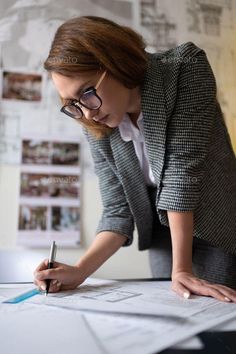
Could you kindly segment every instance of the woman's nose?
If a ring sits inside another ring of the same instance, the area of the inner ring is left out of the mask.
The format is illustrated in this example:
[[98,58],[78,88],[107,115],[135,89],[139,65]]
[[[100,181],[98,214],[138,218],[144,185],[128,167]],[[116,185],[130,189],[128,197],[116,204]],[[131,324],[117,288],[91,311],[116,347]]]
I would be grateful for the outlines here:
[[97,114],[98,110],[91,110],[84,107],[83,106],[83,111],[84,117],[88,120],[92,120]]

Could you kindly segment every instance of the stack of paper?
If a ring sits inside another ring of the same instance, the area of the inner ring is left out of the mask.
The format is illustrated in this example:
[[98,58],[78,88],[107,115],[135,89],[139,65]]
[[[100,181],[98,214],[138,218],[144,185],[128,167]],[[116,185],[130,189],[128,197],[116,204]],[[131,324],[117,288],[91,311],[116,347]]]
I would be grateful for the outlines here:
[[[132,281],[128,282],[89,279],[76,290],[51,294],[47,298],[43,295],[36,295],[17,305],[1,304],[0,313],[7,320],[0,323],[0,332],[3,337],[0,344],[4,354],[14,353],[14,344],[18,347],[19,343],[34,347],[34,354],[43,354],[43,341],[58,354],[67,352],[66,347],[70,348],[69,353],[92,354],[100,353],[105,354],[147,354],[156,353],[206,330],[235,317],[236,313],[236,305],[232,303],[223,303],[210,298],[193,296],[189,299],[181,298],[169,289],[171,283],[167,282]],[[1,300],[14,296],[27,289],[10,287],[0,288]],[[194,345],[199,347],[201,343],[195,338]],[[14,336],[14,342],[8,343],[10,336]],[[22,352],[17,350],[18,354]]]

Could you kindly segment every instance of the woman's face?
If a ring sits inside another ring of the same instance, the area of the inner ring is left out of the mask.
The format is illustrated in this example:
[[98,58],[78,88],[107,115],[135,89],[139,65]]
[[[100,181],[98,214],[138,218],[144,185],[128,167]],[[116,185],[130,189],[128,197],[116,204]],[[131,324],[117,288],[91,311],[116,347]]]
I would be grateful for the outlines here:
[[[112,128],[117,127],[123,119],[125,113],[130,114],[131,119],[137,119],[140,112],[140,99],[139,88],[129,89],[124,86],[124,85],[107,73],[104,77],[96,91],[98,96],[102,99],[102,104],[100,108],[95,110],[91,110],[81,107],[85,118],[89,120],[93,120]],[[52,79],[59,94],[62,98],[70,103],[70,100],[78,100],[82,92],[86,91],[86,89],[96,86],[103,72],[100,72],[96,74],[80,74],[79,76],[71,77],[64,76],[56,72],[52,72]]]

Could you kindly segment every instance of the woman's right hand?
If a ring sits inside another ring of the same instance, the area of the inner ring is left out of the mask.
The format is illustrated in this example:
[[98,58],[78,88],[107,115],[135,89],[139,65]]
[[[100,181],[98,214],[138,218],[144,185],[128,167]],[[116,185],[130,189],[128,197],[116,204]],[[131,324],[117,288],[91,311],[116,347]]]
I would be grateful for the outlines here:
[[61,290],[72,290],[78,287],[86,279],[82,275],[80,269],[78,267],[56,262],[53,263],[53,269],[47,269],[48,265],[48,259],[45,259],[42,263],[41,262],[34,272],[34,284],[41,290],[46,291],[46,279],[51,279],[50,285],[49,292],[57,292]]
[[48,265],[48,259],[44,260],[36,269],[34,273],[35,278],[34,282],[40,289],[45,290],[46,288],[46,278],[51,280],[49,292],[57,292],[61,290],[73,290],[83,283],[86,278],[92,274],[112,255],[126,242],[127,238],[126,236],[113,232],[104,231],[98,234],[87,251],[80,259],[77,266],[72,266],[54,261],[52,269],[47,269]]

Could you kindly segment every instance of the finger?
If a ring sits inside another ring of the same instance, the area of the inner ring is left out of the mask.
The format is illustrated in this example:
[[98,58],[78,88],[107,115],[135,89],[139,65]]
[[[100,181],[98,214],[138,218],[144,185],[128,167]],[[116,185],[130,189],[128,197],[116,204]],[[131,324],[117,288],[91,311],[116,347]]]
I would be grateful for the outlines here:
[[61,282],[55,279],[51,281],[50,286],[56,288],[58,288],[62,285]]
[[57,282],[56,285],[57,289],[60,290],[62,284],[60,283],[62,282]]
[[209,296],[210,296],[220,301],[226,302],[230,302],[230,299],[224,295],[221,291],[216,288],[212,286],[206,285],[208,286],[202,286],[201,293],[202,291],[202,295]]
[[[212,284],[207,281],[199,279],[194,280],[196,281],[192,281],[189,285],[191,290],[196,294],[202,296],[200,295],[206,296],[210,296],[220,301],[229,302],[231,301],[231,296],[226,296],[230,294],[224,292],[223,290],[224,286],[223,285],[221,290],[221,285],[216,284]],[[224,287],[228,290],[232,290],[230,288]]]
[[40,280],[53,279],[57,279],[58,273],[58,269],[56,269],[52,268],[54,269],[49,269],[43,270],[39,272],[36,272],[35,275],[35,279]]
[[224,295],[226,301],[230,302],[233,301],[231,302],[236,302],[236,292],[232,289],[228,288],[228,287],[217,284],[216,286],[215,284],[215,288],[219,291]]
[[215,288],[212,292],[212,295],[211,296],[220,301],[227,302],[231,302],[231,299],[223,293],[216,289]]
[[228,302],[230,301],[225,295],[221,293],[222,292],[215,287],[217,286],[216,284],[212,284],[207,281],[199,279],[193,279],[193,281],[189,282],[188,283],[188,288],[194,293],[201,296],[209,296],[214,298],[220,301]]
[[[48,259],[44,259],[38,266],[35,270],[34,273],[34,275],[39,272],[47,269],[48,267]],[[56,262],[53,262],[53,268],[56,268],[60,266],[60,263]]]
[[51,282],[50,285],[49,291],[50,293],[54,293],[60,291],[61,284],[62,283],[57,281],[57,280],[55,280]]
[[190,298],[191,293],[187,287],[182,284],[178,281],[174,281],[176,282],[173,282],[172,286],[172,290],[176,292],[176,293],[182,297],[184,297],[186,299]]
[[42,270],[47,269],[48,265],[48,259],[44,259],[37,267],[34,272],[35,273]]
[[225,291],[231,295],[229,296],[235,297],[236,295],[236,290],[233,289],[228,287],[228,286],[220,284],[216,284],[217,286],[218,287],[224,291]]
[[42,281],[34,281],[34,283],[38,288],[40,291],[45,291],[46,289],[46,282]]
[[[193,293],[197,295],[204,296],[210,296],[220,301],[228,302],[232,301],[231,300],[236,302],[235,296],[236,292],[234,290],[227,287],[223,285],[217,284],[213,284],[207,281],[200,279],[196,278],[188,279],[181,279],[181,284],[186,287]],[[177,282],[180,283],[180,280]]]

